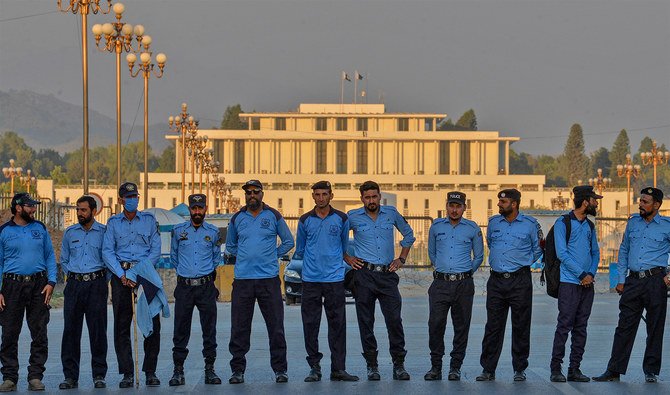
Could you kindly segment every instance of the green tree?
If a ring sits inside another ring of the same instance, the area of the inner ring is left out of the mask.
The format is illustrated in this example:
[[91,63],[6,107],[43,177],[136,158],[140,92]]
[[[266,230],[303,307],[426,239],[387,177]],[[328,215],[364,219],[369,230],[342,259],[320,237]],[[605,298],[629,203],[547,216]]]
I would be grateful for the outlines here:
[[477,121],[475,113],[473,109],[469,109],[462,115],[456,123],[456,126],[463,128],[463,130],[469,130],[473,131],[477,130]]
[[8,167],[10,159],[15,159],[15,166],[25,169],[30,169],[35,155],[35,151],[25,143],[24,139],[15,132],[13,131],[6,131],[0,135],[0,167]]
[[71,181],[67,175],[63,172],[62,167],[59,165],[53,168],[50,173],[50,177],[53,181],[55,186],[56,185],[64,185],[69,184],[72,182]]
[[157,172],[175,172],[175,145],[171,144],[164,149],[159,158],[157,158],[157,162],[158,166],[155,170]]
[[630,145],[630,141],[624,128],[619,133],[610,151],[609,157],[611,165],[608,176],[612,179],[613,185],[618,186],[625,186],[626,182],[625,179],[618,177],[616,166],[620,164],[622,165],[626,163],[626,155],[631,152]]
[[523,153],[517,154],[513,149],[509,149],[509,156],[510,174],[534,174],[534,170],[530,162],[531,157],[528,153]]
[[592,176],[596,176],[598,168],[603,170],[603,177],[608,177],[608,173],[611,166],[610,155],[609,151],[604,147],[602,147],[592,153],[590,159]]
[[240,103],[232,106],[228,106],[225,111],[222,122],[221,121],[220,129],[227,130],[241,130],[248,129],[248,123],[244,122],[240,119],[239,114],[243,112]]
[[577,185],[579,179],[584,182],[588,180],[590,167],[589,160],[585,153],[585,145],[583,135],[583,130],[579,124],[573,124],[570,131],[561,159],[561,174],[567,182],[568,186]]

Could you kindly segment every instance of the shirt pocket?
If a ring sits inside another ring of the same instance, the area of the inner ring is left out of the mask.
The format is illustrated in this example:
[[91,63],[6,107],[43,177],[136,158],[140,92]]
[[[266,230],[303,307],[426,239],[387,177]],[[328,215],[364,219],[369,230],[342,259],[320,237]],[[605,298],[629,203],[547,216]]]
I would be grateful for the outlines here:
[[76,242],[78,243],[70,243],[69,249],[71,259],[76,258],[80,258],[83,254],[84,245],[80,242]]
[[115,236],[116,246],[119,247],[123,248],[128,246],[131,242],[133,237],[130,233],[125,233],[122,231],[118,231]]
[[137,239],[138,243],[140,242],[146,246],[150,246],[151,242],[151,233],[149,232],[144,231],[140,232],[137,232]]
[[519,247],[519,248],[527,246],[529,243],[529,237],[531,237],[527,234],[513,233],[512,236],[512,240],[511,242],[514,247]]

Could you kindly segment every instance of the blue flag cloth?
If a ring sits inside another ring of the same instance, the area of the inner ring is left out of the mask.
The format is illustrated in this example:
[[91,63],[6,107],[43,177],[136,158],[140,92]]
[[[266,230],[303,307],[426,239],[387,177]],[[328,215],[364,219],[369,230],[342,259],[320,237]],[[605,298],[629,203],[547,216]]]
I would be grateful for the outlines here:
[[168,303],[160,276],[149,260],[145,259],[126,271],[126,278],[136,283],[138,287],[136,312],[137,325],[144,337],[150,336],[153,332],[153,317],[161,313],[164,318],[170,317],[170,312]]

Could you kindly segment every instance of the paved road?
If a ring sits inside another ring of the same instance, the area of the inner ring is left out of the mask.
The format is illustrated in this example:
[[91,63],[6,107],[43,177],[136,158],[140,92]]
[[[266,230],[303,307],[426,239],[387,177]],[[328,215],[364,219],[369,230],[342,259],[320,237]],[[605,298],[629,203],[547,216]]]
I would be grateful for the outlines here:
[[[316,390],[324,394],[340,394],[344,391],[359,393],[431,393],[436,391],[516,394],[520,391],[528,393],[561,394],[593,392],[615,394],[629,394],[639,390],[670,394],[670,327],[665,334],[665,351],[660,383],[644,384],[641,364],[644,342],[644,327],[639,330],[628,373],[620,383],[550,383],[548,367],[557,311],[555,300],[538,293],[534,297],[530,364],[527,383],[512,383],[509,323],[496,381],[492,383],[476,383],[473,378],[480,372],[479,357],[485,321],[485,297],[476,295],[468,352],[463,368],[463,380],[459,382],[425,382],[421,376],[430,368],[427,335],[428,297],[405,297],[403,307],[403,313],[408,353],[406,366],[413,379],[408,382],[394,382],[391,378],[391,363],[383,320],[377,308],[377,332],[380,349],[381,382],[332,383],[327,380],[317,383],[304,383],[303,378],[308,372],[305,356],[299,306],[286,307],[286,330],[289,354],[289,384],[275,384],[270,366],[266,332],[260,313],[256,309],[245,384],[233,386],[226,383],[230,374],[228,346],[230,327],[230,304],[219,304],[219,359],[215,365],[225,384],[219,386],[204,386],[203,381],[203,363],[200,350],[201,338],[197,312],[194,316],[191,355],[187,361],[186,386],[174,388],[166,386],[172,371],[171,353],[173,328],[173,319],[163,319],[162,344],[158,374],[164,385],[157,389],[139,388],[151,392],[220,392],[258,395],[262,393],[291,394],[308,394]],[[612,338],[616,322],[618,297],[613,294],[597,294],[589,327],[589,338],[582,370],[588,375],[600,374],[604,369],[611,349]],[[50,352],[45,379],[48,390],[55,391],[62,378],[60,359],[60,346],[63,323],[62,309],[53,309],[49,326],[50,338]],[[353,304],[347,304],[348,353],[348,371],[361,376],[365,376],[365,364],[361,354],[361,349]],[[112,314],[109,308],[109,355],[108,392],[120,392],[117,385],[119,380],[111,333]],[[68,393],[92,391],[88,338],[84,330],[82,368],[80,389]],[[20,338],[20,391],[26,391],[25,375],[29,346],[28,331],[25,325]],[[325,373],[329,370],[325,323],[325,316],[322,325],[320,343],[325,356],[322,365]],[[448,323],[447,344],[451,341],[451,324]]]

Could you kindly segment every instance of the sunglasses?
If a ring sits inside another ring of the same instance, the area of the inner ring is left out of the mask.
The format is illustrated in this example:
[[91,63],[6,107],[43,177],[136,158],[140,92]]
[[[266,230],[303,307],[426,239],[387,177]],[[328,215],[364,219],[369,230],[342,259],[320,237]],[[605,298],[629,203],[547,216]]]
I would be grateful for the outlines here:
[[245,195],[260,195],[262,192],[262,190],[245,190]]

